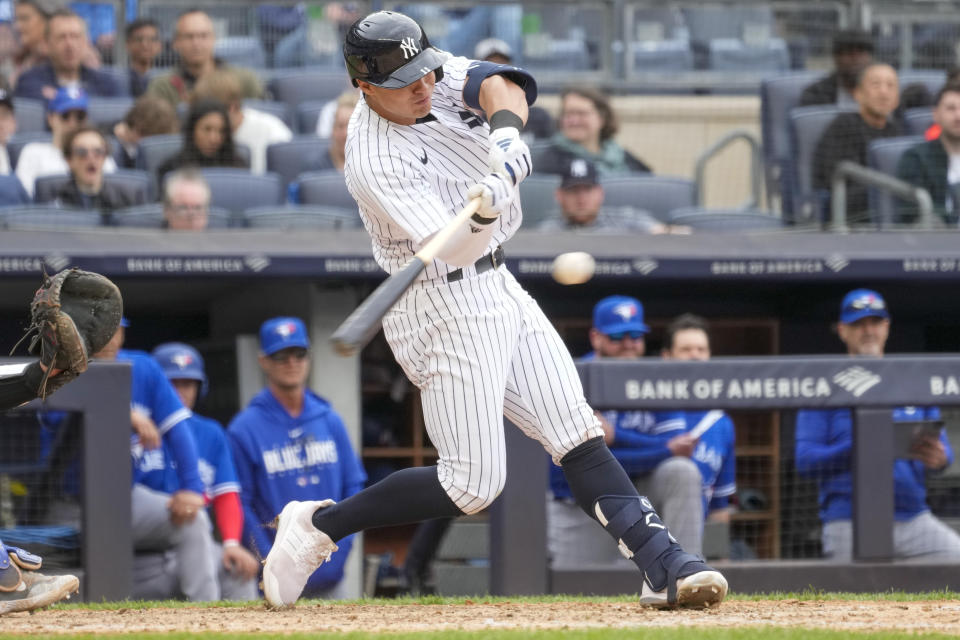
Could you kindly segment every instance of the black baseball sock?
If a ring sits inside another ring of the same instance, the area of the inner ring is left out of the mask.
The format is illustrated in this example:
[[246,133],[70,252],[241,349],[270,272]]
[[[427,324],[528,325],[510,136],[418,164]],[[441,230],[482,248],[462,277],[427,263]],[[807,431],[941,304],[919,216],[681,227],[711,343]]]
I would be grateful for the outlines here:
[[314,526],[336,541],[355,532],[377,527],[407,524],[430,519],[462,515],[461,511],[453,502],[439,483],[436,466],[403,469],[393,473],[374,485],[332,506],[316,511],[312,519]]
[[668,587],[670,600],[674,599],[677,579],[707,568],[699,558],[683,551],[667,529],[647,499],[639,495],[626,473],[604,443],[600,436],[578,446],[566,454],[561,460],[562,469],[577,503],[586,513],[599,522],[614,538],[625,553],[644,573],[652,588],[657,592]]

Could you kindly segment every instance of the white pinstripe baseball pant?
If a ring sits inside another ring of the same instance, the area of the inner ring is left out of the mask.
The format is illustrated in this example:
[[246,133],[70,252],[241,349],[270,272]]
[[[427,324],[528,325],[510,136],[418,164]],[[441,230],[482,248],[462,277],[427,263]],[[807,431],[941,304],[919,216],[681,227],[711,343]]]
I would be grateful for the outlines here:
[[396,358],[412,382],[420,389],[427,433],[439,453],[438,480],[454,502],[465,513],[475,513],[489,506],[502,490],[506,480],[503,415],[510,419],[528,436],[537,439],[556,462],[577,445],[604,433],[583,395],[583,389],[568,350],[537,304],[504,267],[477,275],[470,266],[461,281],[448,284],[440,279],[416,283],[384,318],[384,332]]

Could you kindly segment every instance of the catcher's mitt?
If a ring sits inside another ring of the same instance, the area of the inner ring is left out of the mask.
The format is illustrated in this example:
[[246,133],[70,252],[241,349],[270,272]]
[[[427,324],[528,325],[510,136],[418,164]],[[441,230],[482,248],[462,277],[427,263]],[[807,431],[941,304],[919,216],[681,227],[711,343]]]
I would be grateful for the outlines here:
[[[122,298],[119,290],[113,282],[99,274],[72,268],[50,276],[46,275],[31,304],[31,324],[24,339],[34,333],[28,350],[39,357],[47,371],[38,388],[39,397],[44,398],[86,370],[90,356],[103,348],[117,331],[122,314]],[[60,373],[51,376],[50,369],[60,369]]]

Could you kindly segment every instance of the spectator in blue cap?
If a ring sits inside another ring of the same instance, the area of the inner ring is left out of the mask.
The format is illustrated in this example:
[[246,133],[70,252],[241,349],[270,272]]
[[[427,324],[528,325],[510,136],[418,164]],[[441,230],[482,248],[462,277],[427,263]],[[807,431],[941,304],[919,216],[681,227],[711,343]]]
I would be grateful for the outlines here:
[[[87,124],[88,96],[84,90],[73,88],[60,88],[47,104],[47,122],[53,134],[51,142],[31,142],[24,146],[17,161],[16,174],[28,194],[33,197],[36,179],[43,176],[70,173],[70,168],[63,153],[63,146],[68,135]],[[107,174],[116,171],[116,164],[112,157],[107,156],[102,169]]]
[[[852,421],[850,408],[802,410],[797,413],[795,453],[797,474],[819,480],[819,513],[822,524],[822,548],[824,556],[835,561],[849,561],[852,556],[852,488],[851,473]],[[894,556],[899,559],[921,559],[932,561],[960,562],[960,535],[933,515],[926,502],[926,479],[928,475],[941,472],[953,462],[953,450],[942,427],[938,436],[925,432],[915,438],[909,456],[894,461]],[[883,357],[889,332],[890,316],[886,302],[878,292],[867,289],[856,289],[846,294],[841,304],[837,333],[850,356],[862,358]],[[942,418],[938,407],[896,407],[892,411],[894,422],[938,421]]]
[[[290,501],[330,499],[340,501],[360,491],[365,484],[366,475],[350,443],[343,421],[330,404],[307,387],[310,365],[310,342],[304,323],[296,317],[275,317],[264,322],[260,329],[260,365],[268,383],[231,422],[228,432],[240,485],[244,513],[243,544],[259,557],[266,557],[274,542],[276,531],[266,527]],[[341,587],[344,565],[354,538],[350,536],[337,542],[341,551],[319,567],[310,579],[304,593],[311,597],[330,598],[344,597]]]
[[[704,515],[701,494],[701,475],[691,456],[696,441],[685,433],[686,423],[682,412],[654,412],[633,410],[596,412],[605,432],[605,440],[611,451],[637,486],[640,493],[648,497],[672,533],[689,553],[701,553]],[[607,533],[580,510],[559,466],[549,465],[552,500],[548,500],[548,547],[554,568],[572,568],[596,565],[633,567],[633,563],[623,557],[615,547],[605,544]],[[589,337],[593,350],[582,359],[638,359],[646,353],[646,336],[650,330],[644,319],[643,305],[634,297],[615,295],[603,299],[595,305]]]

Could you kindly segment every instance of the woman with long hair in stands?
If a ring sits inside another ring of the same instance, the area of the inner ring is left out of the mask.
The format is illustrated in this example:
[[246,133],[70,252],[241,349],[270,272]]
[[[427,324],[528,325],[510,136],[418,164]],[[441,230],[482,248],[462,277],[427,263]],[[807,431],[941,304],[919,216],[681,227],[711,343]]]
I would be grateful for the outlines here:
[[212,99],[201,99],[193,102],[183,127],[183,145],[180,152],[165,161],[158,170],[158,176],[162,182],[164,175],[170,171],[185,167],[230,167],[247,168],[248,164],[237,152],[232,136],[227,108],[222,102]]

